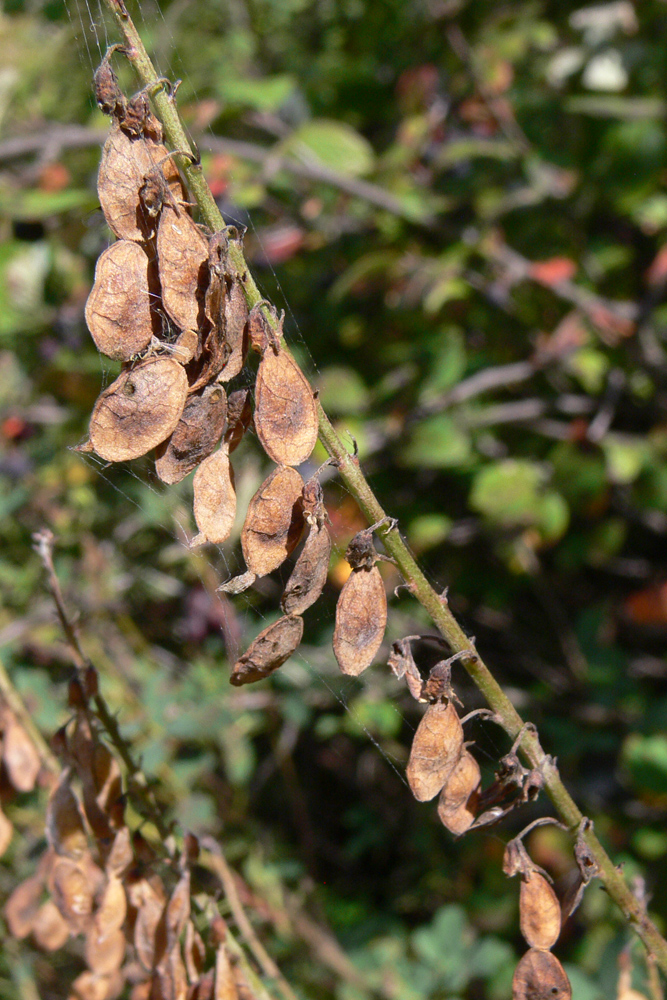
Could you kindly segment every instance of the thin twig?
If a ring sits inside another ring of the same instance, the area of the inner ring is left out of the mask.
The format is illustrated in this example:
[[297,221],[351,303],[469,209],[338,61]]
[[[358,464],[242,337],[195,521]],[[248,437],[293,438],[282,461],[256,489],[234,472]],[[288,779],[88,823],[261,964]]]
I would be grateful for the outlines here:
[[221,847],[212,837],[201,837],[200,844],[206,850],[199,855],[199,863],[210,869],[217,875],[221,882],[234,919],[242,936],[267,978],[273,979],[286,1000],[297,1000],[296,995],[274,961],[268,953],[257,936],[242,906],[236,887],[234,874],[228,864]]
[[[161,837],[165,838],[169,831],[162,817],[162,811],[156,801],[142,770],[133,758],[130,746],[121,733],[116,718],[109,709],[102,695],[98,693],[91,698],[96,709],[94,713],[106,732],[112,744],[121,758],[127,771],[128,791],[134,793],[141,805],[141,812],[153,822]],[[67,613],[59,581],[53,561],[53,549],[55,538],[51,530],[43,529],[33,535],[36,550],[47,572],[49,584],[54,600],[58,616],[70,650],[71,655],[78,672],[82,673],[93,665],[82,649],[77,633]]]
[[[392,555],[412,594],[421,603],[451,647],[453,653],[469,650],[477,655],[465,660],[465,668],[510,737],[514,739],[524,726],[524,722],[482,659],[448,607],[446,598],[433,589],[403,540],[397,527],[388,525],[378,531],[388,555]],[[161,84],[147,52],[122,0],[105,0],[128,44],[127,55],[143,84],[153,89],[155,110],[163,125],[167,140],[174,150],[189,150],[189,145],[176,107]],[[592,830],[582,834],[592,857],[599,867],[601,881],[663,970],[667,973],[667,942],[633,895],[622,873],[617,869]],[[318,400],[319,431],[320,439],[330,456],[335,459],[341,478],[356,500],[369,524],[380,522],[387,516],[362,472],[357,457],[350,454]],[[553,759],[544,753],[536,733],[527,732],[520,751],[532,767],[540,770],[547,791],[562,819],[574,834],[578,831],[583,816],[561,780]],[[220,230],[224,224],[212,194],[196,164],[184,162],[183,171],[199,206],[202,218],[212,231]],[[251,308],[263,298],[248,270],[241,246],[235,244],[230,252],[230,264],[242,280],[247,302]]]

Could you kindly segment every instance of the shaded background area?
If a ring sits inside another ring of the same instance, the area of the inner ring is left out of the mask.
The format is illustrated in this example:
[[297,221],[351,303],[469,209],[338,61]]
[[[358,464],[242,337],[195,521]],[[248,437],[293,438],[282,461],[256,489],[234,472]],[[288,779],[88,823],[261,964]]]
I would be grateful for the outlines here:
[[[286,335],[333,419],[353,436],[378,497],[401,529],[522,714],[538,724],[545,750],[557,756],[564,780],[618,863],[644,886],[658,920],[667,921],[667,686],[667,421],[667,194],[665,190],[666,10],[664,2],[472,4],[459,0],[233,0],[142,4],[138,24],[160,71],[182,80],[177,97],[226,220],[247,224],[247,256],[265,294],[287,311]],[[97,6],[5,0],[0,18],[0,478],[0,653],[42,731],[49,736],[67,719],[66,682],[71,670],[30,534],[47,525],[58,538],[57,565],[86,650],[100,669],[103,689],[168,815],[187,828],[216,835],[244,880],[252,919],[291,983],[303,998],[504,998],[523,947],[517,928],[518,889],[500,870],[505,840],[550,807],[543,800],[495,828],[452,841],[429,806],[413,802],[402,775],[420,709],[380,663],[358,681],[340,678],[331,650],[334,603],[345,578],[344,547],[363,521],[334,476],[324,482],[336,548],[325,596],[308,612],[302,650],[267,683],[235,691],[228,686],[230,661],[272,617],[289,567],[233,603],[212,592],[238,566],[239,523],[225,551],[190,552],[192,479],[167,489],[156,480],[149,460],[108,469],[70,450],[84,439],[92,402],[118,370],[95,350],[82,316],[97,256],[111,240],[96,199],[96,169],[107,124],[92,99],[90,77],[114,32]],[[615,996],[618,954],[632,938],[595,883],[557,946],[580,1000]],[[0,959],[0,996],[15,997],[20,983],[35,982],[41,997],[65,997],[78,954],[45,956],[28,940]],[[0,892],[4,899],[43,847],[44,794],[15,795],[7,782],[0,796],[19,833],[0,862]],[[296,904],[334,935],[377,990],[369,994],[331,968],[285,914]],[[547,826],[530,839],[532,856],[558,879],[574,866],[568,839]],[[256,440],[248,439],[236,455],[240,510],[269,471]],[[390,602],[388,641],[430,628],[418,605],[401,590]],[[481,723],[472,725],[486,779],[509,747],[499,730]],[[461,670],[454,680],[467,710],[481,703]],[[135,84],[119,57],[118,74],[129,93]],[[636,983],[641,988],[645,969],[636,948]],[[390,595],[400,579],[382,568]]]

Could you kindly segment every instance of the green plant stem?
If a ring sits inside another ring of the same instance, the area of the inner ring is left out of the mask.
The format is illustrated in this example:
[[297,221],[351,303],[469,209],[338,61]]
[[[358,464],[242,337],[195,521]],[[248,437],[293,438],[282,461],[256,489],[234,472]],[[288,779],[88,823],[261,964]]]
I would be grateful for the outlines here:
[[[449,609],[445,595],[439,595],[431,586],[413,557],[395,526],[383,526],[378,532],[388,553],[393,557],[411,592],[427,611],[455,654],[467,650],[473,654],[461,662],[495,714],[497,721],[513,740],[518,736],[525,723],[475,650],[472,641],[465,633]],[[162,123],[167,141],[175,151],[192,152],[174,102],[160,80],[137,31],[121,0],[105,0],[128,44],[127,55],[143,84],[151,90],[155,110]],[[599,877],[609,895],[617,904],[663,972],[667,973],[667,943],[647,914],[643,905],[631,892],[622,873],[616,868],[592,830],[583,831],[583,837],[599,870]],[[335,460],[342,479],[370,523],[374,524],[387,517],[360,468],[358,460],[349,453],[322,407],[318,404],[320,440],[331,457]],[[542,774],[545,788],[562,820],[574,835],[584,817],[562,782],[555,762],[542,750],[536,731],[527,728],[523,736],[520,749],[528,763]],[[191,163],[186,155],[182,171],[200,210],[203,221],[213,232],[223,227],[224,223],[199,165]],[[229,254],[232,265],[242,280],[249,307],[257,304],[262,297],[247,267],[239,241],[232,241]]]

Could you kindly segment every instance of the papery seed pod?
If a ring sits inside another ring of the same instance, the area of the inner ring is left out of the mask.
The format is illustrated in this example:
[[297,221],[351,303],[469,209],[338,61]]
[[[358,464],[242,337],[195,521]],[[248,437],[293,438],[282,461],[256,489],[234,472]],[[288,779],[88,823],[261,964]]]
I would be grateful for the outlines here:
[[535,871],[527,871],[522,877],[520,893],[520,923],[521,931],[530,948],[550,951],[558,939],[561,927],[561,908],[553,888],[543,876]]
[[110,879],[115,876],[121,877],[134,861],[134,855],[131,842],[131,835],[128,827],[123,826],[117,832],[106,859],[105,869]]
[[12,840],[14,827],[12,823],[0,807],[0,857],[6,852]]
[[126,112],[127,102],[119,87],[117,77],[110,64],[109,59],[110,51],[105,57],[93,76],[93,81],[96,101],[103,113],[118,118],[122,118]]
[[222,592],[232,595],[237,595],[243,592],[253,585],[257,578],[256,574],[249,570],[230,579],[221,584],[217,589]]
[[104,145],[98,176],[98,192],[102,209],[108,225],[118,238],[143,242],[154,232],[154,221],[148,216],[140,199],[139,190],[146,176],[160,164],[169,187],[176,201],[180,203],[185,200],[185,193],[175,164],[164,145],[144,136],[132,138],[118,126],[114,125]]
[[409,690],[414,699],[420,699],[422,688],[422,679],[413,656],[409,638],[395,641],[392,645],[392,649],[388,659],[388,665],[398,679],[405,678]]
[[195,984],[199,979],[203,970],[206,957],[206,950],[202,938],[191,919],[188,919],[186,926],[184,948],[184,957],[188,978],[191,985]]
[[452,702],[447,703],[439,702],[428,706],[413,739],[406,775],[413,794],[418,801],[430,801],[442,789],[458,762],[463,751],[463,730],[460,719]]
[[4,733],[2,745],[2,760],[12,785],[18,792],[28,792],[33,790],[41,767],[41,761],[37,750],[31,738],[15,717],[10,715]]
[[331,540],[327,526],[316,522],[311,525],[309,533],[284,590],[281,600],[281,608],[287,615],[298,615],[314,604],[321,594],[327,579],[331,549]]
[[70,929],[67,922],[52,900],[48,900],[39,907],[32,929],[33,936],[37,946],[46,951],[56,951],[63,947],[70,937]]
[[157,969],[157,979],[159,983],[159,989],[152,994],[170,1000],[185,1000],[187,992],[187,982],[185,968],[179,947],[175,947],[170,951],[166,952]]
[[174,360],[183,365],[189,364],[198,354],[200,350],[199,335],[196,331],[190,330],[186,330],[181,332],[174,342],[170,347],[171,356]]
[[522,957],[515,971],[512,984],[512,994],[513,1000],[571,1000],[572,992],[568,978],[558,960],[549,952],[532,949]]
[[127,361],[145,349],[149,344],[154,333],[149,284],[149,259],[142,246],[129,240],[119,240],[102,253],[96,264],[94,284],[86,303],[85,316],[89,331],[99,351],[112,359]]
[[236,277],[229,282],[225,303],[225,340],[227,347],[227,357],[218,377],[219,381],[227,382],[240,373],[245,363],[248,346],[246,331],[248,312],[247,302],[242,284]]
[[240,1000],[236,984],[233,967],[224,942],[218,946],[216,953],[215,982],[214,1000]]
[[93,906],[94,888],[88,877],[88,873],[79,862],[63,856],[56,862],[51,877],[54,901],[60,912],[68,923],[70,930],[76,933],[84,931],[89,924]]
[[75,860],[81,859],[88,848],[87,838],[78,800],[71,788],[69,772],[65,770],[49,799],[46,812],[46,832],[49,843],[59,855]]
[[424,683],[418,700],[432,703],[443,699],[448,700],[455,698],[451,683],[451,662],[448,660],[442,660],[437,663],[430,669],[428,678]]
[[337,601],[333,642],[333,649],[341,671],[347,675],[358,676],[372,663],[382,643],[387,621],[387,601],[383,580],[376,565],[368,569],[353,570],[344,585]]
[[41,900],[44,890],[44,878],[39,874],[35,874],[18,884],[11,893],[4,907],[4,915],[10,933],[12,937],[19,940],[28,936],[31,932],[39,910]]
[[224,445],[203,461],[195,474],[193,482],[194,502],[194,515],[199,533],[189,544],[193,548],[206,543],[219,544],[225,541],[230,535],[236,515],[236,498],[233,469],[230,463],[226,445]]
[[173,891],[167,906],[166,915],[167,951],[171,952],[178,944],[190,915],[190,874],[189,869],[184,869]]
[[119,928],[101,929],[95,920],[89,924],[87,931],[84,951],[86,963],[92,972],[99,976],[107,976],[119,969],[123,962],[125,954],[126,940],[124,932]]
[[215,378],[225,382],[236,376],[244,366],[247,349],[246,324],[248,316],[247,302],[243,288],[228,257],[229,242],[237,232],[234,226],[213,235],[209,240],[209,277],[205,301],[205,313],[211,327],[204,345],[204,363],[197,380],[200,384]]
[[303,517],[301,503],[303,480],[296,470],[287,466],[279,466],[269,476],[251,499],[241,534],[241,545],[248,570],[259,576],[263,576],[277,569],[297,545],[303,529]]
[[116,875],[110,875],[104,888],[94,919],[100,934],[104,934],[112,930],[122,928],[127,914],[127,899],[124,886],[120,878]]
[[[117,997],[124,984],[121,980],[120,984],[114,976],[101,976],[89,970],[85,970],[75,978],[71,985],[67,1000],[107,1000],[111,997]],[[133,1000],[140,1000],[135,997],[133,992]],[[145,999],[148,1000],[148,994]]]
[[156,450],[156,472],[161,480],[170,485],[179,482],[211,454],[222,436],[226,421],[227,403],[226,394],[222,386],[212,385],[203,387],[199,392],[188,396],[178,424],[168,439],[159,445]]
[[204,299],[207,276],[208,245],[205,238],[190,216],[183,211],[177,216],[174,210],[166,206],[161,215],[158,227],[157,246],[158,261],[163,305],[170,318],[180,330],[198,330],[204,319]]
[[242,389],[232,392],[228,397],[227,420],[227,426],[224,437],[225,443],[230,454],[238,447],[246,431],[252,422],[252,404],[251,395],[248,389]]
[[185,404],[188,390],[187,377],[181,365],[171,359],[153,358],[127,369],[99,396],[92,413],[89,432],[92,445],[96,453],[106,461],[117,462],[139,457],[166,439],[176,428]]
[[300,643],[303,632],[303,620],[296,616],[287,616],[281,618],[266,628],[257,636],[248,649],[239,659],[234,666],[230,681],[236,687],[265,678],[281,666],[294,652]]
[[258,369],[255,388],[255,428],[261,443],[268,456],[277,463],[290,466],[300,465],[309,458],[317,440],[318,430],[318,419],[315,398],[309,383],[287,351],[279,346],[276,353],[271,347],[265,351]]
[[481,779],[481,773],[478,763],[468,750],[464,750],[443,786],[438,803],[438,816],[445,827],[456,836],[460,836],[470,828],[474,820],[477,809]]
[[140,962],[146,971],[150,972],[163,952],[166,941],[164,937],[164,928],[162,928],[162,941],[157,941],[158,933],[166,903],[163,889],[159,879],[141,879],[130,887],[129,893],[130,901],[138,911],[134,928],[134,945]]

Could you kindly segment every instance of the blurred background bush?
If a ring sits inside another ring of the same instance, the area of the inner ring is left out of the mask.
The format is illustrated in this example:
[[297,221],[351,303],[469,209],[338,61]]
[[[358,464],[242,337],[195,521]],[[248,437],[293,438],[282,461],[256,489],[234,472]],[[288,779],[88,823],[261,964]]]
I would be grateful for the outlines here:
[[[264,293],[287,312],[287,337],[335,422],[353,436],[376,492],[453,608],[522,714],[536,722],[573,795],[628,876],[643,880],[658,920],[667,921],[667,659],[667,371],[666,10],[664,2],[478,4],[459,0],[175,0],[131,9],[160,71],[181,82],[177,99],[226,220],[248,225],[247,256]],[[333,475],[324,484],[337,549],[324,598],[308,613],[302,650],[267,683],[235,691],[228,684],[230,661],[277,612],[280,573],[233,603],[213,591],[238,566],[239,525],[224,552],[192,551],[191,478],[169,489],[157,482],[149,460],[109,468],[70,450],[84,439],[92,402],[117,369],[96,351],[82,317],[97,257],[110,241],[94,188],[106,123],[91,97],[91,73],[116,35],[96,0],[3,0],[0,27],[0,644],[5,665],[41,729],[48,737],[67,719],[66,683],[71,667],[30,534],[45,525],[56,533],[58,573],[106,695],[169,816],[186,828],[215,835],[244,881],[253,918],[288,979],[303,998],[506,998],[520,942],[516,887],[500,870],[504,842],[549,803],[456,843],[406,789],[402,773],[420,709],[381,665],[356,681],[340,676],[331,651],[334,603],[345,577],[344,546],[364,522]],[[579,1000],[615,996],[619,955],[633,937],[595,882],[557,947]],[[65,997],[77,953],[45,956],[28,942],[8,947],[0,961],[0,997]],[[19,830],[0,865],[2,898],[32,870],[43,841],[44,795],[4,791],[5,808]],[[530,839],[532,856],[558,878],[573,868],[569,839],[547,826]],[[334,968],[290,914],[297,906],[336,936],[353,966]],[[269,468],[252,438],[236,454],[241,511]],[[387,641],[430,628],[420,607],[402,591],[391,602]],[[473,724],[487,778],[508,746],[499,730]],[[460,671],[457,689],[468,710],[481,702]],[[136,86],[119,56],[115,64],[127,92]],[[636,946],[636,985],[646,972]],[[384,566],[389,593],[400,580]]]

